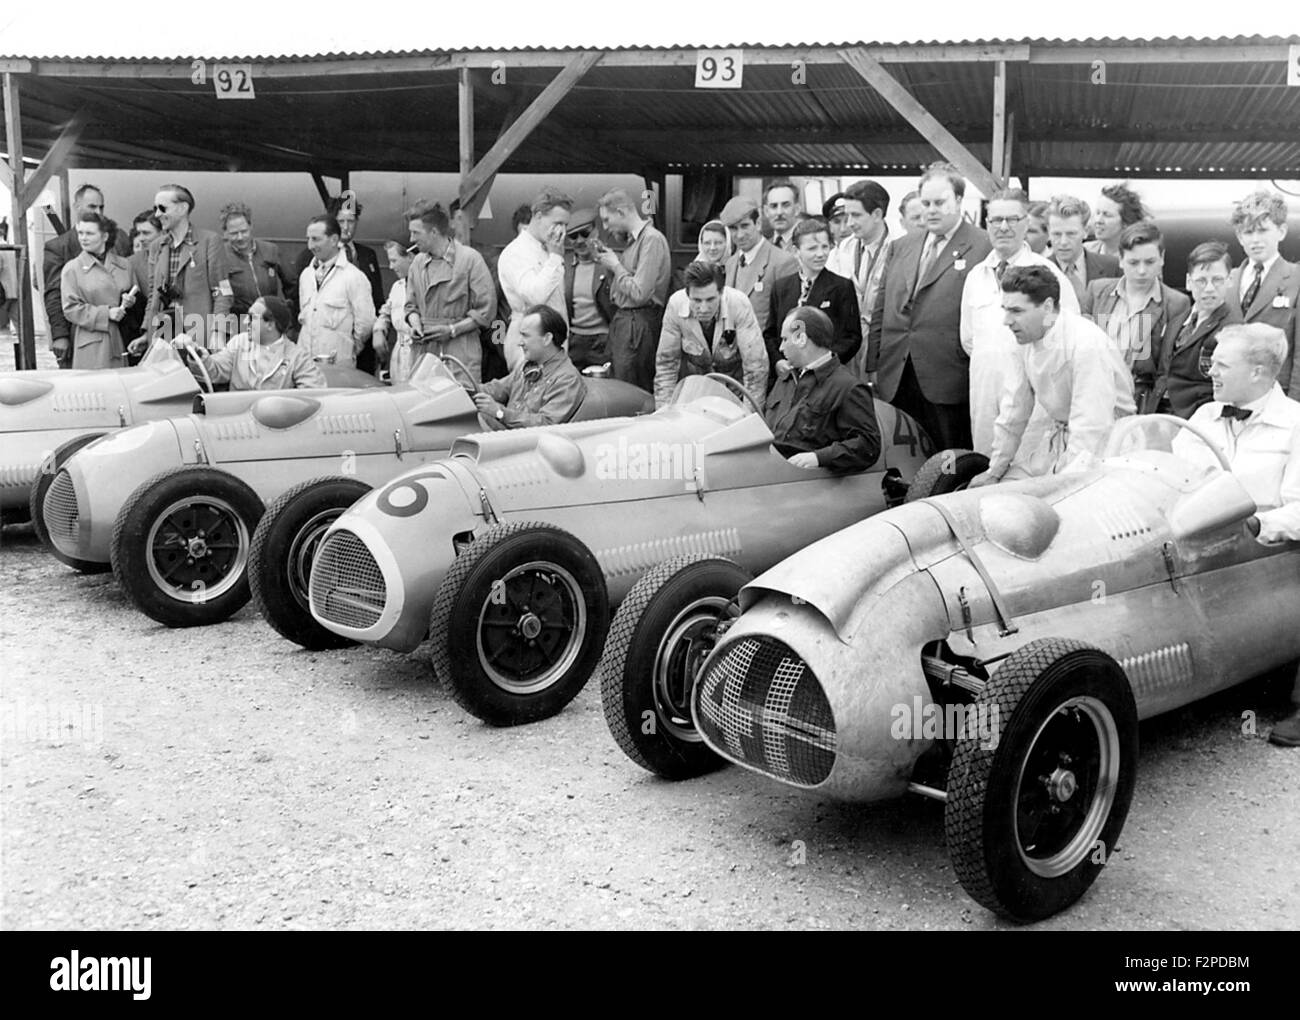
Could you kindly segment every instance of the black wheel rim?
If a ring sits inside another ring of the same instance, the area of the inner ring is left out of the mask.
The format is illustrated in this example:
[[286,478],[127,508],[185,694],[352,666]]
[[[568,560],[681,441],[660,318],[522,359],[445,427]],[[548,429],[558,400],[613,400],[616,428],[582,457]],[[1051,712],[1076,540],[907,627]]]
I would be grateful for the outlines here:
[[738,615],[738,607],[729,599],[718,595],[698,599],[682,609],[666,629],[656,654],[653,675],[654,706],[660,723],[669,734],[679,740],[694,743],[703,741],[693,724],[690,709],[691,695],[703,663],[716,644],[718,624],[724,617],[730,619]]
[[302,610],[309,612],[309,584],[311,567],[318,548],[327,530],[342,513],[342,509],[332,508],[316,514],[299,529],[291,543],[287,558],[287,574],[289,587],[293,598]]
[[145,549],[149,576],[159,591],[176,600],[188,603],[202,603],[221,596],[238,584],[246,569],[250,542],[248,528],[240,515],[228,501],[211,495],[179,499],[156,515],[146,538]]
[[477,650],[481,667],[494,684],[514,695],[534,695],[554,685],[566,675],[581,654],[587,626],[587,613],[582,588],[570,572],[552,562],[532,561],[511,569],[493,585],[480,610],[477,625]]
[[1118,727],[1108,707],[1095,697],[1079,696],[1060,704],[1040,726],[1023,758],[1013,801],[1014,823],[1017,849],[1028,870],[1043,878],[1057,878],[1069,872],[1092,853],[1114,803],[1119,776],[1121,754]]

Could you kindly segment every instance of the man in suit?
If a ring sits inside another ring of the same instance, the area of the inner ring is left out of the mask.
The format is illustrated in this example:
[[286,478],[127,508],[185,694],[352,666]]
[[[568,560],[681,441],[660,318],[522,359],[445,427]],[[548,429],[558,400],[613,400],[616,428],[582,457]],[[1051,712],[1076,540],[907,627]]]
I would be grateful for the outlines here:
[[1288,354],[1276,380],[1293,399],[1300,395],[1300,378],[1296,378],[1292,368],[1297,336],[1297,305],[1300,301],[1300,267],[1280,257],[1279,246],[1287,232],[1288,207],[1283,197],[1277,193],[1260,190],[1251,194],[1236,205],[1231,221],[1247,260],[1231,274],[1227,298],[1229,309],[1247,323],[1263,323],[1281,328],[1288,341]]
[[196,202],[187,188],[173,184],[164,186],[156,193],[154,210],[162,226],[162,233],[149,246],[147,303],[143,320],[145,333],[131,344],[131,353],[139,353],[147,347],[147,341],[161,334],[173,338],[183,332],[214,350],[223,348],[233,301],[233,292],[228,278],[222,241],[215,232],[194,227],[190,220]]
[[1157,409],[1161,394],[1155,384],[1165,372],[1169,350],[1192,309],[1188,296],[1163,284],[1163,236],[1154,222],[1144,221],[1127,226],[1120,235],[1121,278],[1096,280],[1089,285],[1080,310],[1092,318],[1109,336],[1115,349],[1132,372],[1137,413],[1151,413]]
[[1231,311],[1226,301],[1231,273],[1231,259],[1226,245],[1213,240],[1197,246],[1188,256],[1186,284],[1193,297],[1192,313],[1186,317],[1182,327],[1172,339],[1166,356],[1162,358],[1163,373],[1157,382],[1157,410],[1169,412],[1188,419],[1198,408],[1214,399],[1209,366],[1221,328],[1240,322],[1240,317]]
[[793,243],[793,232],[796,224],[800,218],[801,206],[798,188],[789,179],[780,179],[770,184],[764,191],[764,211],[768,236],[772,245],[779,250],[791,251]]
[[971,443],[969,396],[969,359],[960,341],[960,308],[967,272],[988,255],[992,247],[985,233],[963,219],[960,208],[967,182],[951,164],[935,163],[921,177],[919,188],[925,219],[925,233],[900,239],[893,247],[871,316],[868,361],[877,365],[878,395],[919,421],[939,448],[969,448]]
[[[858,303],[862,337],[867,336],[876,295],[888,260],[891,241],[885,218],[889,207],[889,196],[886,190],[874,180],[857,181],[844,193],[843,201],[848,232],[832,253],[827,264],[828,270],[852,280]],[[868,362],[869,345],[863,345],[852,366],[859,378],[872,382],[877,365]]]
[[793,242],[799,274],[779,280],[773,288],[767,331],[765,338],[770,365],[769,380],[775,380],[775,364],[779,359],[781,328],[792,309],[805,305],[819,309],[831,319],[833,327],[831,348],[842,364],[851,366],[862,345],[861,322],[856,293],[852,282],[826,268],[831,250],[828,226],[819,217],[802,220],[794,229]]
[[[75,191],[72,222],[64,232],[44,245],[43,277],[43,295],[51,339],[51,349],[60,368],[70,368],[72,357],[71,337],[72,329],[62,311],[61,278],[63,266],[80,255],[82,250],[77,238],[76,224],[82,213],[89,212],[103,214],[104,198],[102,191],[94,185],[84,184]],[[131,257],[132,245],[125,232],[118,228],[116,237],[110,241],[110,248],[123,257]]]
[[[362,272],[369,284],[374,308],[382,307],[385,300],[382,275],[377,254],[373,249],[354,240],[363,206],[349,192],[330,199],[326,206],[326,213],[334,217],[340,228],[341,250],[348,261]],[[356,357],[356,367],[362,371],[374,373],[376,365],[376,358],[371,338],[367,336],[363,347]],[[304,269],[311,264],[313,257],[311,250],[304,250],[297,259],[291,277],[294,281],[300,280]]]
[[1051,245],[1051,257],[1073,287],[1077,300],[1082,303],[1088,285],[1096,279],[1117,278],[1121,275],[1119,260],[1112,256],[1094,252],[1084,247],[1091,210],[1083,200],[1067,195],[1059,195],[1052,198],[1048,211],[1048,233]]
[[777,280],[798,273],[797,263],[791,253],[778,250],[762,236],[757,203],[751,199],[738,196],[728,201],[718,218],[732,233],[737,250],[725,262],[725,285],[741,292],[749,298],[761,331],[767,333],[771,292]]

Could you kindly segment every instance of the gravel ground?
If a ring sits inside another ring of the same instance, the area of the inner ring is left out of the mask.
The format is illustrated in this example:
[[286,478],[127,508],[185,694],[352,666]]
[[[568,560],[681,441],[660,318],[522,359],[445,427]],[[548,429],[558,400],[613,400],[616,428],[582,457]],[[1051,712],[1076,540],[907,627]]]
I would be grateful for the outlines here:
[[[5,928],[80,929],[153,928],[995,928],[1008,926],[964,896],[945,855],[941,805],[918,798],[865,808],[819,800],[735,768],[680,785],[659,781],[625,759],[606,730],[594,683],[559,717],[528,727],[494,731],[465,714],[432,682],[423,659],[361,649],[311,654],[277,637],[249,607],[226,624],[201,630],[169,631],[132,609],[108,575],[78,576],[42,552],[27,526],[0,535],[2,914]],[[1243,732],[1243,712],[1253,712],[1261,735],[1284,708],[1290,678],[1279,673],[1143,726],[1137,791],[1117,854],[1086,898],[1042,928],[1258,929],[1300,926],[1300,751],[1283,751]]]

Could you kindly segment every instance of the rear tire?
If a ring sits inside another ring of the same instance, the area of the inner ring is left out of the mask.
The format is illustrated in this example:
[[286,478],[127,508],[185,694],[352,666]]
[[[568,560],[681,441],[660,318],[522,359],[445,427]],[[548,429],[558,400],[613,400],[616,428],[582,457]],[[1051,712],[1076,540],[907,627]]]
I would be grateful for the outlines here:
[[964,490],[974,478],[988,469],[990,460],[982,454],[963,449],[952,449],[939,452],[929,458],[918,471],[908,489],[905,501],[911,502],[937,495]]
[[264,509],[261,499],[246,483],[226,472],[206,466],[185,466],[163,472],[138,487],[117,515],[111,545],[111,566],[118,582],[140,611],[169,627],[204,626],[226,620],[246,604],[250,597],[247,566],[253,533]]
[[327,529],[346,509],[371,490],[366,483],[347,477],[334,477],[303,482],[282,494],[267,508],[253,536],[248,571],[252,599],[268,624],[284,637],[311,651],[349,647],[356,642],[325,628],[311,616],[308,601],[310,569],[316,548]]
[[703,743],[690,714],[690,699],[701,666],[715,645],[718,621],[736,616],[735,597],[752,576],[729,559],[689,554],[668,560],[647,573],[633,587],[615,615],[600,666],[602,705],[609,730],[624,753],[640,766],[665,779],[679,780],[701,776],[725,766],[726,762]]
[[96,439],[101,438],[103,434],[93,434],[74,438],[66,441],[55,449],[42,465],[29,498],[30,519],[35,533],[45,549],[60,562],[82,573],[91,574],[105,573],[111,569],[111,564],[84,560],[66,555],[57,548],[51,540],[44,519],[44,501],[55,476],[75,453]]

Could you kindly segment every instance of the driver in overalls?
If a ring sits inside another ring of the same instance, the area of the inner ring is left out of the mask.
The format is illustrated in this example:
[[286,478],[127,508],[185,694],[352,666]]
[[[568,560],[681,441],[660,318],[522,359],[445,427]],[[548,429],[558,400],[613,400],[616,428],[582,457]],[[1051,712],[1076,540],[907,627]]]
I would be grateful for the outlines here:
[[654,385],[656,409],[669,404],[676,384],[688,375],[719,373],[732,377],[743,385],[759,407],[763,405],[768,369],[768,357],[763,337],[749,299],[738,290],[725,286],[725,267],[716,264],[695,260],[684,270],[684,288],[669,297],[658,344]]
[[[1009,360],[994,433],[989,469],[971,481],[971,488],[1011,479],[1086,469],[1094,463],[1116,418],[1135,413],[1132,377],[1104,331],[1082,316],[1060,309],[1060,282],[1051,269],[1038,265],[1007,268],[1002,280],[1004,319],[1018,346]],[[1020,449],[1025,429],[1037,406],[1041,406],[1051,422],[1036,447]]]

